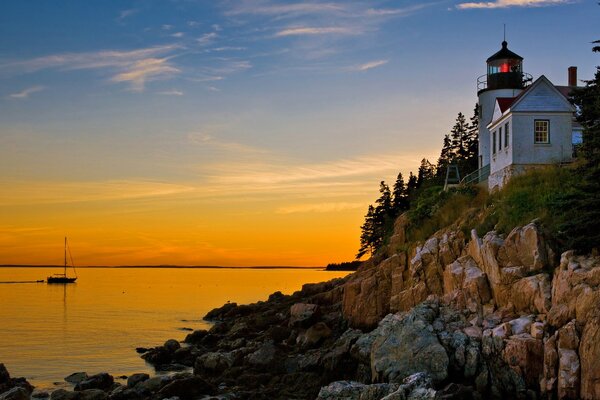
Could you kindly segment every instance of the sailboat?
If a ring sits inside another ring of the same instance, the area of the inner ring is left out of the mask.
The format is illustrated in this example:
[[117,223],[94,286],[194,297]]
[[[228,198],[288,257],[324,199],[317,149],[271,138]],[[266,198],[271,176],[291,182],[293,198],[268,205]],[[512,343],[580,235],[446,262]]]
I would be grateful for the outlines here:
[[[65,237],[64,246],[64,270],[62,274],[55,274],[51,276],[47,277],[47,284],[54,283],[64,283],[62,284],[70,283],[74,283],[77,278],[75,269],[70,250],[68,247],[67,237]],[[67,277],[67,251],[69,252],[69,256],[71,261],[71,265],[75,274],[75,277]]]

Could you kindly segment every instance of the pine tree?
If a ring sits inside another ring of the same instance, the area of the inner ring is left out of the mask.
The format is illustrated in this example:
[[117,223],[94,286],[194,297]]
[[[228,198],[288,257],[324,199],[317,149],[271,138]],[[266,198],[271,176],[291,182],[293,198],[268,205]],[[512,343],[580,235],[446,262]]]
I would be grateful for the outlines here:
[[450,136],[451,138],[452,149],[455,156],[455,160],[464,160],[467,155],[467,150],[464,142],[468,131],[468,126],[465,118],[463,114],[459,111],[455,124],[451,130]]
[[374,242],[375,226],[375,209],[373,205],[369,205],[367,213],[365,216],[365,221],[361,228],[360,247],[356,257],[357,260],[363,256],[368,253],[372,254],[375,250]]
[[417,177],[413,174],[412,170],[409,174],[409,178],[407,182],[407,190],[406,188],[407,195],[410,199],[410,196],[414,194],[417,188]]
[[419,188],[428,183],[431,183],[435,175],[435,167],[428,160],[424,158],[421,162],[418,172],[416,184],[416,188]]
[[[573,102],[578,110],[577,119],[583,127],[583,142],[581,152],[583,162],[576,172],[578,180],[573,192],[559,201],[557,213],[563,217],[560,229],[560,235],[567,248],[572,248],[581,252],[586,252],[600,248],[600,66],[597,67],[594,79],[586,82],[586,86],[573,92]],[[594,46],[593,51],[600,52],[600,46]],[[600,43],[599,40],[592,43]]]
[[397,216],[408,209],[410,205],[407,192],[407,188],[404,181],[402,173],[399,173],[393,187],[393,203],[392,207],[394,212],[394,215]]
[[479,109],[476,103],[474,108],[473,115],[470,119],[465,136],[463,140],[466,150],[466,156],[462,166],[462,170],[463,174],[468,174],[478,169],[478,151],[479,113]]

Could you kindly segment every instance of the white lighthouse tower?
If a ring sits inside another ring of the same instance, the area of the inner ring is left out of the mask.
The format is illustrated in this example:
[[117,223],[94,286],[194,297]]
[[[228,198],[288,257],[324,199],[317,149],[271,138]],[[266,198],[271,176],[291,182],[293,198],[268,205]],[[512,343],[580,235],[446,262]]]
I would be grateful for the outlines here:
[[513,98],[519,95],[527,85],[531,83],[532,79],[530,75],[523,73],[522,66],[523,58],[508,49],[507,41],[503,41],[501,49],[497,52],[487,59],[487,74],[480,76],[477,81],[478,93],[479,123],[479,169],[489,166],[491,157],[490,140],[490,133],[487,126],[492,119],[497,98]]

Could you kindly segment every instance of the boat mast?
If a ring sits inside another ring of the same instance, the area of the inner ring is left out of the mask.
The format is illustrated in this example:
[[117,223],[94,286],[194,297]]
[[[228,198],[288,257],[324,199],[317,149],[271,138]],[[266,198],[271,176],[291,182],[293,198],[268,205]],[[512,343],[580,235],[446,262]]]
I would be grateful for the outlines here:
[[65,239],[64,256],[64,276],[66,277],[67,258],[67,238],[65,235]]

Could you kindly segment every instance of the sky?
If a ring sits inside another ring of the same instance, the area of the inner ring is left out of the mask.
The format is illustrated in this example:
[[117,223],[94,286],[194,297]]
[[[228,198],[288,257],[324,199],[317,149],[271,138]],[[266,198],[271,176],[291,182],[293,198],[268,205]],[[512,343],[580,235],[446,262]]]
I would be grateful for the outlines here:
[[377,198],[380,180],[393,183],[398,172],[416,171],[422,157],[436,161],[443,139],[460,111],[470,117],[476,101],[476,79],[485,72],[485,59],[500,49],[505,24],[509,48],[524,58],[524,71],[536,77],[544,75],[557,85],[566,85],[568,66],[579,66],[579,79],[592,79],[599,57],[591,51],[591,41],[600,38],[600,6],[590,0],[497,0],[483,3],[452,0],[423,1],[141,0],[51,1],[5,0],[0,3],[0,264],[61,264],[63,236],[68,235],[76,265],[264,265],[319,266],[353,259],[359,246],[360,227],[369,204]]

